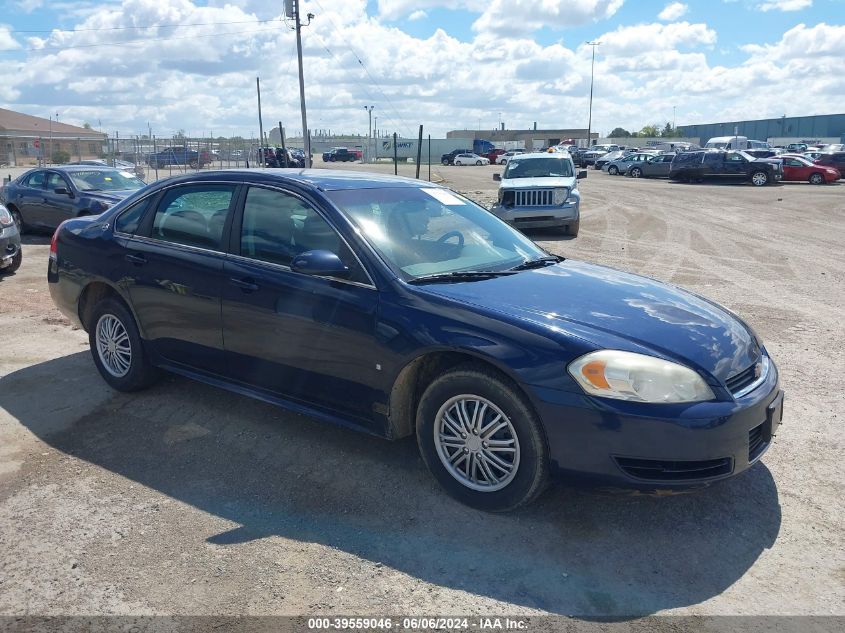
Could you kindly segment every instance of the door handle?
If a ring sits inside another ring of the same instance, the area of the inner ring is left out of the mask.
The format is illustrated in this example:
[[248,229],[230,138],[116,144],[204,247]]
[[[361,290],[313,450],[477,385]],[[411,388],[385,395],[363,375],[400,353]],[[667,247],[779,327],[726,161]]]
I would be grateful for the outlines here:
[[143,265],[147,263],[147,259],[142,255],[130,254],[125,255],[126,261],[130,262],[136,265]]
[[255,283],[254,279],[248,277],[246,278],[230,278],[230,281],[235,285],[241,288],[245,292],[253,292],[259,290],[259,285]]

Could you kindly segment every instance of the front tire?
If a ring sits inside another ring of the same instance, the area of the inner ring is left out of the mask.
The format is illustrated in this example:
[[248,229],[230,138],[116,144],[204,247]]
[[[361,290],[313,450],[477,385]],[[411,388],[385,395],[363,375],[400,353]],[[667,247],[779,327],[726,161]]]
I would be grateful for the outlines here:
[[619,171],[617,167],[615,166],[610,166],[608,169],[608,173],[611,175],[617,175]]
[[823,175],[819,173],[813,173],[809,178],[809,184],[820,185],[824,184],[825,180]]
[[150,386],[158,379],[158,372],[149,361],[133,317],[125,305],[116,299],[110,298],[102,301],[95,306],[88,324],[89,342],[95,365],[103,378],[110,386],[119,391],[130,392],[141,390]]
[[22,263],[22,251],[19,247],[17,254],[13,257],[10,265],[3,269],[0,269],[0,274],[11,274],[16,272],[20,267]]
[[450,164],[448,160],[446,159],[442,159],[442,165],[447,166]]
[[578,234],[580,229],[580,218],[574,222],[569,224],[566,230],[566,234],[575,238]]
[[475,162],[476,166],[480,166],[482,165],[482,161],[480,160],[479,160]]
[[17,227],[19,234],[24,234],[26,227],[23,221],[22,217],[20,213],[16,208],[12,207],[9,210],[14,222]]
[[468,505],[485,511],[498,512],[510,511],[530,503],[545,489],[549,480],[549,455],[541,425],[526,397],[512,385],[487,368],[470,363],[457,367],[435,379],[424,392],[417,410],[417,438],[421,454],[430,471],[451,496]]
[[631,169],[630,174],[631,178],[639,178],[642,176],[642,172],[640,168],[636,168]]

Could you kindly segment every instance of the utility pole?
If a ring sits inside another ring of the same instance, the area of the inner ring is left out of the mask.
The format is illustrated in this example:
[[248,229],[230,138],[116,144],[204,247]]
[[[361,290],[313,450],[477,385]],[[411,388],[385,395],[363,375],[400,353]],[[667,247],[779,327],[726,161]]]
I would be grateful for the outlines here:
[[264,154],[264,137],[262,116],[261,107],[260,82],[259,77],[256,77],[257,94],[258,104],[259,130],[259,145],[258,156],[259,154],[262,169],[266,166],[266,160]]
[[[300,0],[293,0],[289,3],[285,2],[286,16],[295,18],[295,26],[298,61],[302,125],[306,167],[311,167],[311,148],[310,137],[307,122],[304,83],[302,52],[301,31]],[[308,22],[304,26],[308,26],[314,16],[311,13],[307,14]]]
[[372,162],[373,157],[372,156],[373,143],[372,142],[372,111],[374,108],[374,104],[369,106],[364,106],[364,110],[368,111],[369,119],[368,144],[367,142],[367,162]]
[[594,41],[592,42],[586,42],[586,44],[592,47],[591,77],[588,122],[588,135],[587,133],[588,148],[592,146],[591,139],[591,119],[592,109],[593,91],[594,73],[595,51],[596,46],[600,45],[602,42]]

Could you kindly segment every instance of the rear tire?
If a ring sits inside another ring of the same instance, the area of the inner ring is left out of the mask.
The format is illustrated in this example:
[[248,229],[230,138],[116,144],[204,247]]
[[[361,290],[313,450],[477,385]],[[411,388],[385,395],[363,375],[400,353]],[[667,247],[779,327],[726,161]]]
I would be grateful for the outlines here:
[[755,186],[764,186],[769,183],[769,178],[765,171],[755,171],[751,176],[751,183]]
[[823,175],[819,173],[812,173],[809,178],[809,184],[820,185],[826,183]]
[[8,209],[18,229],[19,234],[23,235],[27,228],[23,221],[22,217],[20,213],[16,208],[13,207]]
[[87,326],[89,334],[89,343],[94,362],[103,379],[113,388],[119,391],[130,392],[144,389],[155,383],[159,376],[158,371],[149,361],[143,343],[132,315],[123,303],[113,298],[108,298],[97,304],[94,308]]
[[[542,426],[526,397],[511,384],[486,367],[469,363],[454,368],[433,381],[424,392],[417,410],[417,437],[421,455],[432,474],[451,496],[472,507],[491,512],[507,512],[528,504],[545,489],[549,480],[549,457]],[[481,420],[474,419],[477,412]]]

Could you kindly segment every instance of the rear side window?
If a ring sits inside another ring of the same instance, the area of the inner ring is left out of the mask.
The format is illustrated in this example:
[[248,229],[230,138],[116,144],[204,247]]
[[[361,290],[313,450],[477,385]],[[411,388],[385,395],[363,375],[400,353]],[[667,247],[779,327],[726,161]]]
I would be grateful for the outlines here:
[[135,234],[146,210],[148,209],[154,196],[150,196],[145,199],[136,203],[119,215],[115,222],[114,228],[117,232],[129,234]]
[[43,189],[45,184],[45,172],[39,171],[31,175],[25,180],[24,184],[29,187],[40,189]]
[[194,185],[171,189],[163,196],[158,206],[153,222],[151,237],[163,241],[221,251],[223,231],[235,189],[234,185]]
[[682,164],[695,162],[701,160],[702,153],[681,153],[674,157],[673,162],[677,164]]

